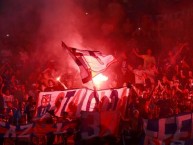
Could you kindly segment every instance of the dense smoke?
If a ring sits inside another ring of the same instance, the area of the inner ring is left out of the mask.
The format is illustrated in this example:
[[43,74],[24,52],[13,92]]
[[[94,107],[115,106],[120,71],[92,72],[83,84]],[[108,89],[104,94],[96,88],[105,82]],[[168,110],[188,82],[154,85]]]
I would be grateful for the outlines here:
[[[33,59],[42,63],[48,60],[56,60],[61,63],[61,67],[71,65],[68,61],[71,58],[66,54],[68,53],[61,48],[61,41],[64,41],[67,45],[83,49],[93,49],[102,51],[104,53],[108,53],[113,54],[118,51],[126,51],[129,55],[129,53],[133,47],[139,47],[142,51],[148,48],[152,48],[156,52],[161,52],[157,49],[161,48],[168,47],[167,42],[168,38],[164,39],[160,38],[160,35],[165,35],[173,38],[174,32],[172,31],[165,31],[161,33],[157,31],[156,27],[159,21],[155,16],[161,13],[175,13],[175,9],[169,10],[175,2],[175,7],[178,8],[181,3],[178,1],[174,1],[170,3],[165,2],[163,4],[153,2],[147,0],[143,2],[139,0],[135,1],[122,0],[124,1],[116,0],[111,1],[95,0],[44,0],[40,1],[36,0],[27,0],[29,1],[21,0],[17,1],[13,0],[5,0],[1,1],[0,14],[0,35],[1,41],[0,45],[2,49],[6,49],[10,50],[16,54],[20,51],[23,51],[19,55]],[[166,27],[170,30],[169,26]]]
[[[66,55],[66,51],[62,50],[61,46],[61,40],[65,42],[67,45],[78,48],[83,49],[91,49],[100,50],[105,53],[109,53],[109,49],[113,53],[112,49],[113,41],[109,38],[110,34],[115,32],[117,28],[116,27],[123,17],[124,14],[121,6],[117,3],[109,5],[105,11],[100,11],[99,7],[99,3],[96,2],[93,7],[93,9],[88,9],[82,6],[82,4],[75,1],[69,0],[63,0],[55,1],[49,0],[51,1],[45,1],[43,4],[40,15],[41,21],[38,33],[37,46],[41,50],[41,54],[46,54],[45,57],[51,57],[55,56],[55,60],[56,59],[65,64],[70,66],[74,63],[69,63],[66,59],[68,55]],[[40,54],[40,52],[37,53]]]
[[[105,51],[111,48],[108,44],[110,34],[115,33],[117,24],[122,20],[124,14],[121,5],[117,3],[113,3],[109,5],[105,11],[100,11],[99,6],[97,2],[92,5],[93,9],[88,9],[82,6],[82,4],[75,1],[69,0],[59,0],[55,1],[51,0],[45,0],[40,2],[36,1],[28,1],[28,5],[25,0],[21,0],[16,2],[11,0],[2,2],[3,7],[1,9],[1,41],[3,47],[8,47],[16,52],[19,50],[24,50],[30,52],[33,57],[34,51],[42,57],[35,56],[38,58],[47,58],[51,55],[56,55],[60,54],[59,58],[63,57],[62,54],[63,51],[60,46],[62,39],[68,45],[70,46],[87,49],[97,49]],[[112,42],[109,44],[113,45],[113,40]],[[88,7],[89,5],[88,1],[87,3]]]

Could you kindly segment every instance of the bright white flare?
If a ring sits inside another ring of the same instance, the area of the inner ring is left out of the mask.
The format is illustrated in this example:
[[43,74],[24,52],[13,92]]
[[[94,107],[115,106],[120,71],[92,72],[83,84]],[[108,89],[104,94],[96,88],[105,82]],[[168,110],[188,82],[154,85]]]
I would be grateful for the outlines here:
[[102,74],[99,74],[93,78],[93,80],[94,84],[98,86],[99,85],[103,82],[107,81],[108,79],[108,77]]
[[60,76],[56,78],[56,81],[60,81],[61,77]]

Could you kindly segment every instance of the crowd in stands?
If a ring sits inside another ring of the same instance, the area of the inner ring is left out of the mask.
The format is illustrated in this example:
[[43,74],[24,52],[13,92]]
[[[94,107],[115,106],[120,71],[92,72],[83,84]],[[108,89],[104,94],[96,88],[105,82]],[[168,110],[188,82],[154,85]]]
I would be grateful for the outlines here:
[[[33,62],[33,60],[24,61],[20,55],[15,56],[9,51],[5,50],[6,53],[2,53],[1,59],[0,72],[0,108],[1,120],[11,122],[9,123],[17,124],[21,123],[22,124],[30,123],[31,122],[35,112],[36,103],[38,96],[39,92],[47,91],[62,91],[66,89],[66,86],[62,82],[64,79],[64,77],[57,74],[54,64],[56,62],[50,61],[46,62],[45,67],[43,67]],[[71,80],[67,80],[66,84],[70,89],[72,85]],[[72,76],[68,75],[67,77],[68,79]],[[10,55],[4,55],[8,53]],[[57,77],[61,77],[58,80]]]
[[[128,98],[128,103],[125,120],[129,120],[130,124],[130,129],[133,130],[134,134],[138,133],[142,134],[143,132],[142,123],[140,118],[153,119],[163,118],[179,114],[179,113],[190,112],[193,110],[193,77],[191,52],[187,43],[181,43],[176,45],[175,49],[165,52],[165,55],[158,61],[157,56],[154,56],[151,49],[147,49],[147,53],[143,54],[136,48],[131,51],[134,57],[141,62],[138,66],[130,63],[127,53],[121,53],[120,57],[114,67],[115,71],[112,74],[117,76],[109,80],[108,87],[123,87],[127,82],[127,87],[131,88],[130,95]],[[39,92],[46,91],[62,91],[68,88],[68,89],[75,88],[76,78],[71,76],[73,74],[68,74],[57,69],[57,62],[53,61],[49,61],[42,65],[30,61],[18,60],[16,64],[13,58],[13,55],[5,57],[1,55],[0,78],[0,104],[1,120],[14,124],[26,124],[32,122],[33,114],[34,116],[36,102]]]
[[[169,50],[158,64],[156,60],[157,60],[155,56],[153,56],[151,49],[147,49],[146,54],[141,55],[137,50],[133,49],[133,54],[143,60],[143,63],[136,67],[129,64],[125,66],[127,66],[128,74],[123,72],[123,76],[128,77],[128,75],[133,75],[134,80],[132,84],[131,83],[131,88],[134,90],[130,98],[128,108],[131,112],[135,110],[139,111],[142,117],[148,119],[155,119],[167,117],[181,113],[187,112],[191,112],[193,110],[192,99],[193,80],[191,51],[187,51],[189,47],[187,43],[181,43],[175,46],[177,47],[173,51]],[[130,81],[132,82],[132,78]]]

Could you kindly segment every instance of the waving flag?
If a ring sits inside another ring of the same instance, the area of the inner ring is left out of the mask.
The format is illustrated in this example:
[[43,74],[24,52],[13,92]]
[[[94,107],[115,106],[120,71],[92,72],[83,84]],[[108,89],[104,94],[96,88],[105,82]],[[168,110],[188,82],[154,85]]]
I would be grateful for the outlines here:
[[63,41],[62,43],[62,47],[68,50],[70,54],[78,66],[79,66],[81,78],[82,78],[82,82],[85,83],[89,82],[94,77],[100,73],[106,70],[110,64],[112,64],[115,60],[115,58],[111,55],[105,55],[98,51],[82,50],[81,50],[74,48],[68,47]]

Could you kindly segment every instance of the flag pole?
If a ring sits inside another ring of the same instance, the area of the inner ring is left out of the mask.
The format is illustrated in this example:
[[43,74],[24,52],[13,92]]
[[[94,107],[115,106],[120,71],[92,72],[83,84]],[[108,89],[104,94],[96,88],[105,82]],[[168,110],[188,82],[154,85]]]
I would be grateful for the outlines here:
[[97,104],[95,108],[95,111],[99,111],[99,103],[97,103],[97,92],[96,87],[94,83],[93,78],[92,79],[93,89],[94,93],[94,97],[96,101]]

